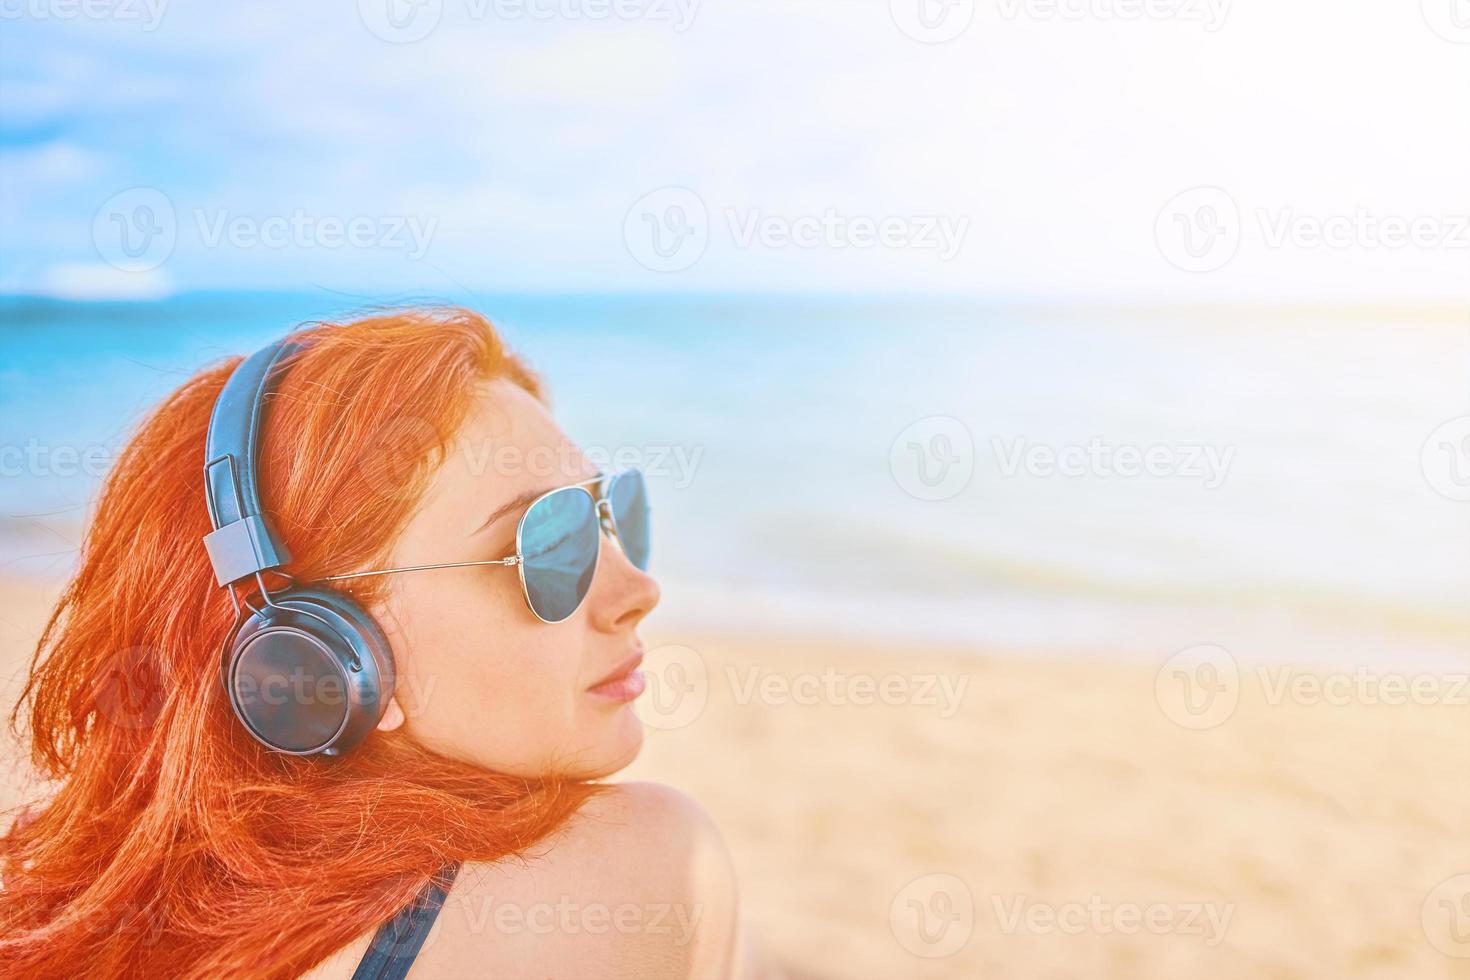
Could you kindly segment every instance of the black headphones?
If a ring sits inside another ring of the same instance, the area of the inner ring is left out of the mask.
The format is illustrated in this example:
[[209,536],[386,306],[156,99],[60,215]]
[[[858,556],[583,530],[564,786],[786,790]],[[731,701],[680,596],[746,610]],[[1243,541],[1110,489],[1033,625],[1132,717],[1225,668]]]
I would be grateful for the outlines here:
[[[233,371],[217,399],[209,422],[204,470],[206,498],[213,531],[203,539],[219,585],[227,588],[239,616],[221,650],[221,679],[234,712],[253,738],[275,751],[297,755],[340,755],[355,746],[376,727],[394,690],[395,676],[390,646],[379,625],[348,595],[325,587],[294,585],[270,594],[260,572],[287,564],[291,554],[265,518],[258,483],[260,440],[270,397],[284,372],[283,362],[306,345],[285,339],[249,356]],[[259,588],[260,609],[236,596],[235,584],[253,575]]]

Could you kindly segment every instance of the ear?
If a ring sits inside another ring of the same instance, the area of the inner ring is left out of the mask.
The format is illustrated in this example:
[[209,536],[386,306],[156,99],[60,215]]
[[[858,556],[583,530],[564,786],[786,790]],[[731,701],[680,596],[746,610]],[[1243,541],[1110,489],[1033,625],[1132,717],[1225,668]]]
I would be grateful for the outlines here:
[[396,697],[392,696],[388,701],[382,717],[376,726],[377,731],[389,732],[397,729],[402,726],[407,718]]

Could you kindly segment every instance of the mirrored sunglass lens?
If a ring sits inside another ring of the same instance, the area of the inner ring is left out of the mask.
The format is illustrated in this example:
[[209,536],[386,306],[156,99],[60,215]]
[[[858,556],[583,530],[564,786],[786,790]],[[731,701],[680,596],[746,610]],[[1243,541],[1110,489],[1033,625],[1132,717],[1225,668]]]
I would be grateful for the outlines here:
[[647,572],[650,554],[650,514],[645,481],[641,472],[635,469],[626,471],[616,476],[611,483],[608,494],[619,539],[628,558],[640,570]]
[[567,618],[575,611],[590,590],[597,560],[600,533],[593,498],[581,489],[567,488],[553,493],[534,504],[526,513],[521,530],[521,549],[526,590],[533,609],[544,620],[558,622]]

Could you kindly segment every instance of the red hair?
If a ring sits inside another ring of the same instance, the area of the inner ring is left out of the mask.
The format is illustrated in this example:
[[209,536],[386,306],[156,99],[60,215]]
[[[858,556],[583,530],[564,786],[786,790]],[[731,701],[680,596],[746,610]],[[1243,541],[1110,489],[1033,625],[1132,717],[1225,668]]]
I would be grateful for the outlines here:
[[[402,907],[446,861],[492,860],[524,851],[554,832],[597,787],[583,782],[516,778],[430,753],[401,732],[375,732],[352,753],[333,761],[271,753],[253,741],[234,718],[218,679],[219,648],[236,615],[226,591],[216,587],[200,538],[210,530],[202,478],[205,434],[213,403],[238,358],[195,374],[146,419],[108,476],[78,564],[40,639],[12,724],[19,734],[24,714],[33,765],[56,786],[49,798],[0,837],[0,975],[44,978],[76,975],[172,977],[295,977]],[[293,333],[311,344],[294,358],[274,399],[262,443],[262,496],[293,556],[289,571],[300,580],[383,561],[469,408],[476,380],[506,377],[542,398],[539,381],[476,312],[453,308],[385,314],[346,323],[313,323]],[[371,604],[382,580],[369,579],[356,597]]]

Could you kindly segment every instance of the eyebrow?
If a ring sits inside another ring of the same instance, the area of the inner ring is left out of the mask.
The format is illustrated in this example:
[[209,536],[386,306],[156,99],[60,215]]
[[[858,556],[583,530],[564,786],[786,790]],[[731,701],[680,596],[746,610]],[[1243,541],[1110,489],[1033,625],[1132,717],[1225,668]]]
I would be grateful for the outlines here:
[[553,488],[525,491],[492,512],[486,520],[467,537],[473,537],[486,529],[511,512],[522,509]]
[[602,479],[607,475],[603,471],[579,482],[524,492],[492,512],[484,522],[466,537],[472,537],[480,533],[510,512],[526,507],[540,497],[557,489],[564,489],[574,486],[584,486]]

